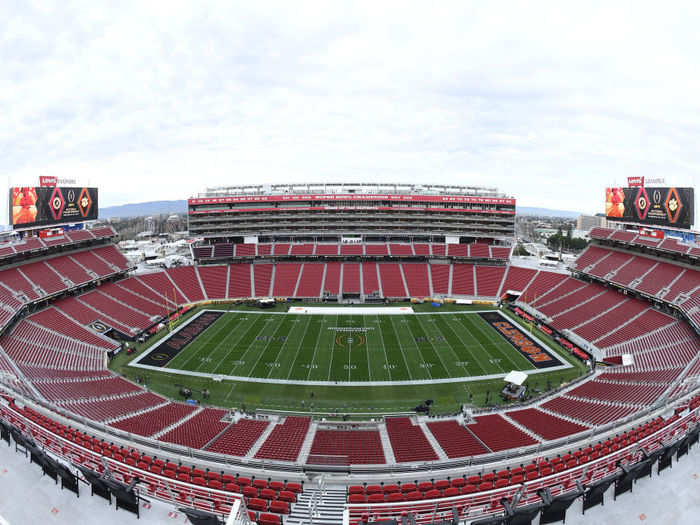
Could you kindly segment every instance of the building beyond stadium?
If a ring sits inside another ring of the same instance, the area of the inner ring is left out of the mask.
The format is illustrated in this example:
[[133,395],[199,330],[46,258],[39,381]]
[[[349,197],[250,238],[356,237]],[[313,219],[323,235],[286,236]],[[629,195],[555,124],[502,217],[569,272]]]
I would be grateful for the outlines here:
[[191,236],[240,242],[277,241],[282,240],[348,242],[399,240],[457,243],[480,241],[504,241],[513,237],[516,200],[491,188],[453,186],[394,184],[338,184],[258,185],[211,188],[188,200],[189,228]]

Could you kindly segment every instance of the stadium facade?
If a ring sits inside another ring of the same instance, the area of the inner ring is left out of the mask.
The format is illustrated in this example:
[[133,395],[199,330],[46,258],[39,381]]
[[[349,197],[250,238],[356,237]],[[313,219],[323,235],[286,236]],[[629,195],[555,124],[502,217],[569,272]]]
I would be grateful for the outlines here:
[[189,230],[191,235],[213,240],[222,239],[233,241],[254,238],[260,241],[351,241],[356,238],[365,241],[407,240],[441,242],[509,241],[514,235],[516,200],[490,188],[455,186],[397,184],[330,184],[258,185],[212,188],[188,201]]

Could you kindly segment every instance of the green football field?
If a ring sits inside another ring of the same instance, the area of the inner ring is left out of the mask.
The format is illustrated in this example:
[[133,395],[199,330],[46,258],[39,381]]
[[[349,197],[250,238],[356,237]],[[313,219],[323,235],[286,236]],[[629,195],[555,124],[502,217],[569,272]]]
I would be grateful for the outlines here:
[[[232,312],[204,310],[200,315],[199,331],[166,358],[158,346],[151,349],[151,361],[141,359],[141,363],[156,364],[153,359],[162,359],[161,371],[182,370],[207,374],[294,381],[361,382],[386,382],[464,378],[507,373],[512,370],[534,370],[534,365],[499,332],[476,312],[458,312],[446,314],[386,315],[316,315],[264,314],[247,311]],[[182,325],[176,332],[186,333],[187,325]]]

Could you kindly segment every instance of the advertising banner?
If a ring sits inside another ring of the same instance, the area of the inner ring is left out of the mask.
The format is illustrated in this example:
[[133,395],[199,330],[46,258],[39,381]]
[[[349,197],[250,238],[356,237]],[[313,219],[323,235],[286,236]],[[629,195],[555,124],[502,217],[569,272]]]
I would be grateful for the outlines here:
[[694,220],[694,188],[658,187],[639,187],[619,188],[606,188],[606,220],[630,222],[661,226],[668,226],[680,228],[690,228]]
[[492,205],[516,205],[516,199],[469,196],[425,195],[382,194],[292,194],[288,195],[264,195],[197,198],[191,198],[187,201],[189,206],[205,204],[247,203],[268,202],[303,202],[326,201],[366,202],[371,201],[408,202],[453,203],[485,204]]
[[96,220],[98,216],[98,188],[74,187],[39,187],[16,187],[10,188],[9,223],[16,229],[20,229],[92,220]]
[[58,181],[57,177],[53,176],[40,176],[40,186],[43,187],[55,187],[58,185]]

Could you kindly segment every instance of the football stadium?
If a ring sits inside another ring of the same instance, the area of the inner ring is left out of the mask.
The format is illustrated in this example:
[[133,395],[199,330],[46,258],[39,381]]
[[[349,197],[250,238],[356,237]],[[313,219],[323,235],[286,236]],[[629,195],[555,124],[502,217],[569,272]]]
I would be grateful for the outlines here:
[[700,245],[693,229],[694,190],[636,184],[606,190],[607,227],[593,227],[589,244],[572,262],[554,267],[516,256],[516,197],[488,187],[367,183],[247,185],[208,188],[188,199],[188,241],[192,264],[156,270],[133,265],[120,249],[115,228],[98,220],[98,188],[64,187],[43,179],[40,186],[10,188],[12,239],[0,245],[0,437],[37,470],[80,498],[114,500],[119,513],[139,515],[156,503],[170,510],[170,518],[198,524],[507,524],[553,523],[628,494],[643,477],[662,485],[666,470],[696,451],[700,426]]

